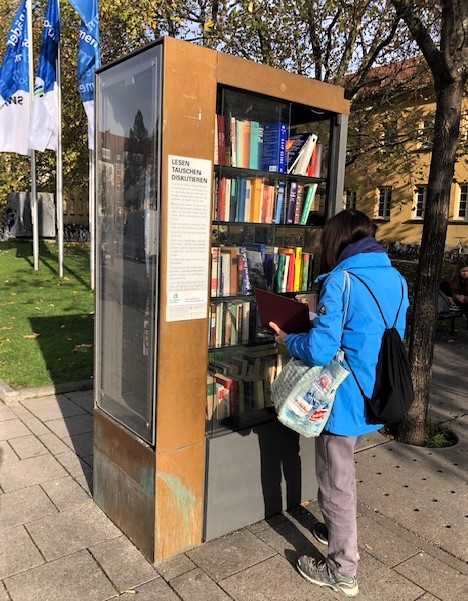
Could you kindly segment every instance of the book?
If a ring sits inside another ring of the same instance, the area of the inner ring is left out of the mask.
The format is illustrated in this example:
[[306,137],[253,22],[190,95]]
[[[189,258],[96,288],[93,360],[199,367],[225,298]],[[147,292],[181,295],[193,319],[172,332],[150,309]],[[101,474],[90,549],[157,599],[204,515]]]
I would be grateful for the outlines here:
[[274,322],[284,331],[288,333],[298,333],[309,332],[311,326],[310,322],[308,305],[291,298],[260,289],[255,289],[255,295],[260,323],[264,327],[268,326],[270,322]]
[[230,146],[231,166],[238,167],[236,159],[237,155],[236,124],[236,119],[231,116],[230,119]]
[[303,265],[302,254],[302,247],[295,247],[294,271],[294,278],[293,289],[295,293],[301,290],[302,270]]
[[286,217],[286,224],[293,224],[295,216],[296,209],[297,189],[298,185],[296,181],[291,181],[289,185],[287,206]]
[[213,298],[219,296],[220,292],[220,252],[218,247],[211,247],[211,287],[210,294]]
[[[222,270],[229,270],[229,278],[226,278],[226,285],[223,285],[223,295],[234,296],[238,294],[238,263],[239,247],[235,246],[221,246],[219,248],[221,255],[221,266]],[[227,287],[227,282],[229,282],[229,287]]]
[[302,267],[301,280],[300,291],[308,291],[308,277],[309,271],[310,253],[306,252],[302,252],[302,260],[303,264]]
[[223,114],[217,114],[216,117],[216,129],[215,144],[216,148],[215,157],[215,163],[222,165],[226,164],[226,147],[225,124],[225,119]]
[[297,183],[296,199],[295,210],[294,220],[294,224],[299,224],[301,216],[303,204],[304,192],[304,185]]
[[276,207],[275,217],[274,220],[276,224],[284,223],[283,213],[283,209],[285,190],[285,181],[280,181],[277,186]]
[[310,134],[309,138],[303,146],[298,155],[289,172],[296,175],[306,175],[308,166],[312,155],[312,153],[317,141],[317,134]]
[[264,125],[263,138],[263,146],[262,169],[269,172],[284,173],[286,166],[286,149],[287,125],[283,123],[270,123]]
[[239,284],[238,290],[244,295],[248,295],[252,293],[252,284],[250,278],[248,264],[247,253],[247,249],[244,247],[240,247],[239,250],[238,268],[239,274]]
[[306,225],[307,221],[314,199],[317,190],[318,184],[314,183],[306,186],[305,187],[303,205],[300,219],[299,223],[302,225]]
[[323,148],[323,144],[319,143],[317,143],[316,148],[316,154],[314,168],[313,177],[317,177],[317,178],[321,177],[322,169]]
[[245,219],[245,204],[246,188],[247,180],[244,178],[240,178],[238,185],[237,203],[236,212],[236,217],[235,222],[243,222]]
[[260,125],[258,121],[250,121],[250,144],[249,163],[248,167],[251,169],[259,169],[259,129]]
[[231,288],[231,270],[230,261],[231,257],[229,252],[224,252],[219,248],[220,254],[220,296],[229,296]]
[[287,164],[288,168],[287,171],[289,174],[291,169],[295,162],[297,157],[302,148],[308,139],[310,135],[309,133],[300,133],[302,134],[297,134],[288,139],[286,143],[287,157]]
[[246,252],[248,272],[250,284],[253,288],[259,287],[260,288],[266,288],[266,280],[264,272],[263,261],[261,251],[257,250],[252,250],[246,247]]
[[263,189],[264,183],[262,178],[257,177],[253,179],[251,189],[251,198],[250,217],[249,221],[253,223],[260,223],[262,219],[262,211]]

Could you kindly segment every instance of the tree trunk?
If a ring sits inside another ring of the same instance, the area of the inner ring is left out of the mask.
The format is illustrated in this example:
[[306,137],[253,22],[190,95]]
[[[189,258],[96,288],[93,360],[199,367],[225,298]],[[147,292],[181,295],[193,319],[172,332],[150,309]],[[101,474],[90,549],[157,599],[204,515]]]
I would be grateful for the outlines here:
[[424,447],[429,394],[432,372],[432,363],[436,328],[438,287],[440,283],[444,249],[446,237],[450,196],[459,131],[464,82],[459,80],[449,80],[443,77],[435,80],[436,102],[433,148],[431,160],[420,254],[415,288],[413,312],[413,324],[409,348],[409,352],[415,396],[415,400],[406,417],[399,425],[398,439],[403,442]]

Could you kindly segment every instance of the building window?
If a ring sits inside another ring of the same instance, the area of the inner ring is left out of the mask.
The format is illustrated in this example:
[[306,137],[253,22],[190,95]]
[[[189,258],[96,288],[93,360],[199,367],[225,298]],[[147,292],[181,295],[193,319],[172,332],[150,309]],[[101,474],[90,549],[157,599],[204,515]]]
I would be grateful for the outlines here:
[[346,189],[345,192],[345,209],[356,209],[356,190]]
[[423,219],[424,215],[425,208],[427,196],[427,185],[417,186],[415,193],[415,197],[413,209],[414,214],[414,218],[419,219]]
[[468,184],[460,185],[460,191],[458,211],[458,218],[468,220]]
[[419,122],[418,133],[419,146],[421,150],[428,150],[432,149],[434,128],[434,120],[432,116],[427,116]]
[[385,219],[389,219],[390,217],[391,202],[392,192],[392,187],[388,186],[379,188],[379,197],[377,217]]
[[110,149],[102,147],[102,158],[105,159],[110,160],[111,158],[111,153]]

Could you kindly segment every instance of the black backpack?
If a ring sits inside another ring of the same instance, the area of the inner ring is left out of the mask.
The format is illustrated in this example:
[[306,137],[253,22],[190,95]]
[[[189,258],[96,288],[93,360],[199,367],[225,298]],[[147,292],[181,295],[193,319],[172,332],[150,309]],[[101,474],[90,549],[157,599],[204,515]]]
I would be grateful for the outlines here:
[[385,325],[385,330],[383,334],[376,369],[376,377],[373,392],[370,398],[365,395],[349,363],[350,370],[354,377],[365,402],[367,420],[374,424],[392,424],[400,421],[408,411],[414,399],[414,392],[411,377],[411,372],[406,349],[396,327],[397,321],[403,300],[404,289],[402,284],[402,298],[392,328],[388,325],[378,302],[374,294],[367,284],[356,274],[349,272],[352,276],[356,278],[367,288],[377,305]]

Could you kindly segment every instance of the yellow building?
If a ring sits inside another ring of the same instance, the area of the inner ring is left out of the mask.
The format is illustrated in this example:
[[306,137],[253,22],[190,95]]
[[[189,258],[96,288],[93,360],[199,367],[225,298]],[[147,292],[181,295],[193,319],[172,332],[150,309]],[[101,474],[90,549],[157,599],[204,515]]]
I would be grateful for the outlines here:
[[[421,239],[431,156],[435,102],[430,78],[415,61],[407,61],[375,70],[373,82],[354,100],[350,117],[348,148],[348,164],[345,175],[345,188],[343,207],[360,209],[375,220],[379,227],[378,238],[385,243],[396,242],[419,245]],[[464,98],[458,148],[458,153],[450,196],[449,218],[445,249],[454,249],[463,246],[462,252],[468,253],[468,93]]]

